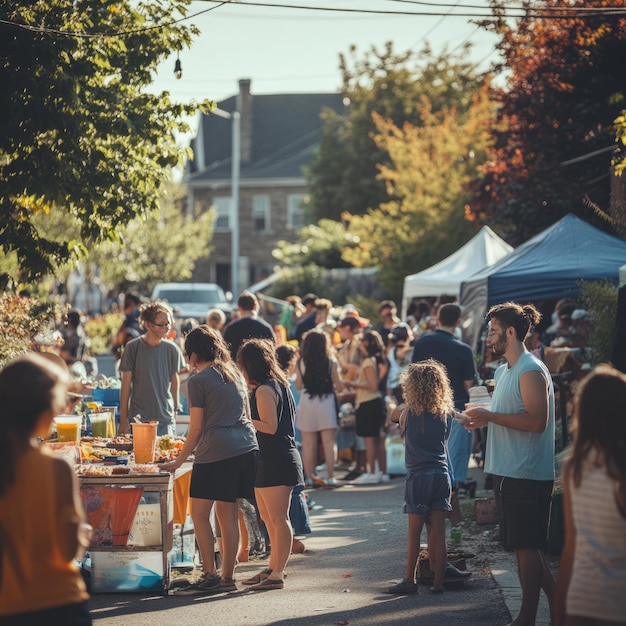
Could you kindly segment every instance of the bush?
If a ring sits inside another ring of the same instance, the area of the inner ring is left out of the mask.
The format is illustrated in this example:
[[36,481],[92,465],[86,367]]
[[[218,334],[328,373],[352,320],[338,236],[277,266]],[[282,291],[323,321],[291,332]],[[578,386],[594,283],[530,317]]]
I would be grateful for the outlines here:
[[42,304],[35,299],[22,297],[11,293],[0,294],[0,366],[28,351],[35,337],[46,329],[51,311],[47,305]]
[[85,331],[90,343],[90,354],[95,355],[109,353],[112,336],[120,327],[124,319],[124,315],[113,313],[109,313],[104,315],[95,317],[85,322],[84,327]]
[[615,284],[607,280],[602,281],[581,281],[580,289],[582,305],[591,315],[593,320],[587,341],[587,345],[591,348],[592,365],[604,362],[608,362],[610,358],[612,338],[616,319],[618,291]]

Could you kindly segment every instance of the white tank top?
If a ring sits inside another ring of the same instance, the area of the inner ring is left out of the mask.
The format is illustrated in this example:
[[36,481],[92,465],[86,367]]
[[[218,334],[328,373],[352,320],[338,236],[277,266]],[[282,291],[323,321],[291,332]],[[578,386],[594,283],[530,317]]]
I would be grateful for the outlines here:
[[575,556],[566,604],[567,613],[571,615],[622,622],[626,613],[626,519],[621,516],[615,501],[615,481],[609,478],[604,467],[595,467],[588,459],[584,464],[581,485],[577,489],[570,479],[570,488],[573,517],[576,530]]

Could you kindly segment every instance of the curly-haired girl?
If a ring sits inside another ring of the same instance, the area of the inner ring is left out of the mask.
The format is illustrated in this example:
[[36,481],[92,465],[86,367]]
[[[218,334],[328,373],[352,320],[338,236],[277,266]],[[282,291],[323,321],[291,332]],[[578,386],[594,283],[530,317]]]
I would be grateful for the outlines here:
[[445,523],[446,513],[451,510],[451,484],[448,469],[446,449],[449,432],[448,416],[459,416],[454,409],[453,395],[445,367],[433,358],[410,365],[400,376],[405,404],[399,406],[392,414],[390,420],[398,422],[405,437],[405,463],[407,468],[404,511],[408,514],[409,524],[406,575],[401,582],[388,588],[388,593],[399,594],[417,593],[418,589],[415,579],[415,572],[420,550],[420,537],[424,523],[430,518],[428,555],[434,578],[430,592],[435,593],[443,592],[443,579],[445,570],[447,550],[445,535]]

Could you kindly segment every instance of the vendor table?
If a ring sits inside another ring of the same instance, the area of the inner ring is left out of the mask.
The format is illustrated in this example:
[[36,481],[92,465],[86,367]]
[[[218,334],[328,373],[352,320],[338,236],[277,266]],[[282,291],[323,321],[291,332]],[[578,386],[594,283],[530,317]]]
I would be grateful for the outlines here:
[[166,594],[170,583],[170,554],[173,543],[173,523],[185,519],[188,503],[188,492],[191,464],[186,462],[174,475],[168,473],[101,476],[80,476],[80,489],[88,520],[94,529],[92,540],[89,550],[89,566],[92,592],[125,592],[160,591]]

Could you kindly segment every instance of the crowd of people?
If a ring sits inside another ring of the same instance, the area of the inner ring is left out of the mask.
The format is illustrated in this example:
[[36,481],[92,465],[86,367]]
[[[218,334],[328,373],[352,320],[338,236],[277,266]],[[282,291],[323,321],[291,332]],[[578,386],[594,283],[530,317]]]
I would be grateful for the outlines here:
[[[172,473],[194,454],[190,488],[191,513],[202,564],[202,575],[176,592],[186,596],[237,590],[235,571],[238,560],[244,560],[249,547],[242,545],[244,503],[253,506],[270,554],[267,567],[242,583],[257,592],[284,588],[289,555],[304,548],[294,535],[296,525],[309,531],[304,488],[379,484],[389,480],[384,442],[388,430],[398,428],[405,441],[406,469],[404,511],[408,516],[407,562],[404,578],[386,591],[393,594],[417,593],[416,570],[422,526],[428,526],[428,552],[434,577],[430,592],[441,593],[447,580],[469,577],[446,562],[445,520],[453,508],[453,492],[465,488],[474,432],[486,432],[485,471],[492,476],[502,541],[516,556],[523,601],[514,625],[534,624],[541,589],[549,596],[554,624],[623,623],[626,576],[626,465],[626,436],[622,409],[626,396],[626,376],[609,366],[598,367],[579,386],[572,425],[573,447],[563,475],[566,526],[564,554],[556,584],[544,557],[555,477],[555,393],[550,371],[527,342],[542,318],[534,306],[506,302],[488,310],[486,346],[489,357],[497,362],[490,408],[465,409],[471,388],[480,382],[472,349],[459,339],[461,308],[456,302],[442,302],[435,308],[416,301],[402,321],[392,300],[379,302],[379,324],[362,317],[352,304],[336,309],[329,300],[311,294],[290,298],[276,329],[262,319],[255,294],[241,293],[235,317],[227,323],[222,312],[210,311],[204,324],[190,322],[173,337],[174,315],[164,302],[139,303],[130,293],[125,300],[123,323],[112,339],[121,380],[119,432],[128,432],[134,414],[149,415],[158,422],[158,434],[173,434],[184,396],[190,419],[184,446],[176,459],[159,466]],[[76,481],[45,457],[32,438],[46,434],[70,383],[68,370],[80,357],[80,318],[67,314],[68,340],[60,353],[64,368],[35,356],[22,357],[0,371],[0,430],[14,451],[0,463],[1,533],[10,537],[37,498],[65,511],[60,532],[66,538],[60,548],[33,556],[40,543],[26,544],[9,559],[2,553],[0,615],[11,615],[15,623],[58,616],[65,623],[90,623],[85,611],[86,591],[78,579],[74,558],[89,545],[89,531],[76,496]],[[41,606],[19,603],[20,589],[10,598],[8,563],[29,560],[43,565],[38,573],[24,565],[30,584],[56,570],[60,574],[54,598],[41,597]],[[574,339],[571,323],[585,317],[561,302],[545,337]],[[25,462],[49,467],[46,498],[22,486]],[[592,571],[597,594],[578,593]],[[340,407],[351,406],[354,420],[339,423]],[[3,504],[19,488],[21,508]],[[340,459],[350,464],[344,477],[335,475]],[[27,371],[30,384],[27,390],[15,381]],[[21,422],[10,419],[15,412],[25,414]],[[222,565],[214,556],[217,537]]]

